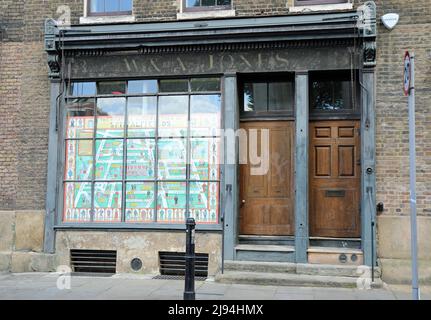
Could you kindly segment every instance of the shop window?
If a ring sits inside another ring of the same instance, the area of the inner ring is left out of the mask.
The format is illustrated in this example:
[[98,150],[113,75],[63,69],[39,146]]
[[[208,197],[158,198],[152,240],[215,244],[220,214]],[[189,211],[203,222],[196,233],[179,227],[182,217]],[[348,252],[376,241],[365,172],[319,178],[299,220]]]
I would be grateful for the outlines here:
[[243,104],[241,110],[242,115],[245,116],[288,115],[293,113],[294,99],[294,85],[293,81],[265,82],[251,82],[245,81],[243,85]]
[[99,16],[120,15],[128,15],[132,14],[133,6],[133,1],[131,0],[87,0],[88,9],[87,7],[88,16]]
[[310,103],[311,113],[323,114],[334,113],[353,113],[356,111],[355,96],[355,81],[356,77],[352,71],[337,71],[335,72],[315,72],[310,74]]
[[184,11],[197,11],[212,10],[216,10],[231,9],[231,0],[184,0]]
[[188,216],[194,217],[198,224],[219,224],[220,172],[219,168],[221,112],[220,78],[198,78],[190,79],[139,80],[100,82],[75,82],[71,83],[65,111],[65,171],[63,183],[64,200],[63,205],[63,223],[112,224],[118,223],[159,224],[183,224]]

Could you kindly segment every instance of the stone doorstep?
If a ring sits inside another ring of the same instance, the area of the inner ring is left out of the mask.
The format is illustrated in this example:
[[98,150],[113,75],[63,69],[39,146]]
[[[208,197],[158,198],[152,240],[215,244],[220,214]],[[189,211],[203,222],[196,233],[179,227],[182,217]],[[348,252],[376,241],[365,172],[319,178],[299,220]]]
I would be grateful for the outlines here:
[[[229,271],[216,276],[216,281],[220,283],[231,284],[247,284],[260,285],[283,286],[306,287],[321,287],[344,288],[358,288],[357,278],[350,277],[332,276],[310,275],[299,274],[279,273],[246,272],[233,271]],[[383,288],[383,282],[378,278],[371,286],[371,288]]]
[[[224,267],[226,271],[270,273],[282,273],[324,276],[337,276],[357,278],[362,274],[362,270],[358,272],[358,267],[354,266],[344,265],[309,264],[284,263],[282,262],[266,262],[244,261],[225,261]],[[380,278],[381,273],[380,268],[376,267],[375,270],[375,277]]]
[[267,252],[294,252],[295,250],[296,249],[292,246],[278,245],[257,245],[241,244],[243,245],[239,245],[235,246],[235,250],[240,251],[248,251]]

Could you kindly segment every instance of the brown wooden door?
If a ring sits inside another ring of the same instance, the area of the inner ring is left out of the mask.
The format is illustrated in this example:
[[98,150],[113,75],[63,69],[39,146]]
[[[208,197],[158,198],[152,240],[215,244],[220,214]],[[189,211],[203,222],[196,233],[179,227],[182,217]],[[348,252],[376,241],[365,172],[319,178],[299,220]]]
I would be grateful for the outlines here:
[[356,238],[360,237],[360,139],[359,134],[360,125],[359,121],[321,121],[310,123],[310,202],[310,235],[316,237]]
[[260,129],[269,129],[269,169],[267,173],[263,175],[252,175],[251,170],[252,166],[249,164],[240,166],[240,234],[245,235],[294,235],[294,209],[293,205],[294,201],[293,184],[293,134],[294,123],[287,121],[263,121],[259,122],[248,122],[240,124],[242,128],[248,131],[252,129],[258,129],[258,155],[262,154],[260,144],[261,140]]

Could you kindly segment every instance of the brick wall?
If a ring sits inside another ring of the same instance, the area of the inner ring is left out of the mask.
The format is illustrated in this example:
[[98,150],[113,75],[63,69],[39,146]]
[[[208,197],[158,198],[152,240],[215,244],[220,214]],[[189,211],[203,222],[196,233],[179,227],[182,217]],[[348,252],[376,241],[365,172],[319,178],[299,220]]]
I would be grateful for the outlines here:
[[429,0],[404,1],[400,0],[377,0],[378,16],[392,12],[400,14],[400,22],[394,30],[388,31],[383,25],[379,24],[377,43],[378,47],[377,66],[377,193],[377,202],[385,202],[385,215],[409,215],[410,210],[409,181],[409,159],[408,116],[407,99],[402,92],[403,57],[406,50],[414,51],[416,55],[416,85],[417,161],[417,198],[418,214],[431,216],[431,115],[430,111],[431,103],[431,4]]
[[[44,19],[50,17],[59,17],[56,12],[59,5],[66,4],[71,8],[73,25],[77,23],[83,14],[83,0],[68,1],[54,0],[3,0],[0,4],[0,12],[2,35],[0,65],[0,112],[0,180],[2,184],[0,191],[0,209],[43,209],[45,200],[49,101],[49,82],[47,78],[46,60],[42,42]],[[417,91],[418,213],[422,215],[431,215],[431,192],[429,186],[431,179],[431,119],[429,102],[431,97],[431,7],[429,0],[406,1],[402,0],[377,0],[379,16],[389,12],[398,12],[402,16],[396,29],[390,32],[379,25],[377,81],[377,161],[378,201],[385,202],[387,215],[407,215],[409,211],[408,174],[408,139],[407,100],[401,93],[402,57],[406,49],[415,50],[417,57]],[[175,20],[180,0],[135,0],[134,10],[137,21]],[[288,14],[286,0],[259,1],[254,0],[237,0],[233,2],[238,16]]]

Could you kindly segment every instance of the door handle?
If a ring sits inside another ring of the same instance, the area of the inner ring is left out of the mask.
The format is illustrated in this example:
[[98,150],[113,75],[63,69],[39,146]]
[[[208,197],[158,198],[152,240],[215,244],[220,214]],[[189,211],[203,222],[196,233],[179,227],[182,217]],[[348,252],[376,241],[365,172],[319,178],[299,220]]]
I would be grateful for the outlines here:
[[246,202],[246,200],[242,200],[241,202],[241,206],[244,206]]

